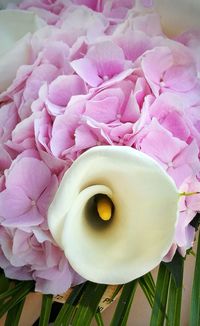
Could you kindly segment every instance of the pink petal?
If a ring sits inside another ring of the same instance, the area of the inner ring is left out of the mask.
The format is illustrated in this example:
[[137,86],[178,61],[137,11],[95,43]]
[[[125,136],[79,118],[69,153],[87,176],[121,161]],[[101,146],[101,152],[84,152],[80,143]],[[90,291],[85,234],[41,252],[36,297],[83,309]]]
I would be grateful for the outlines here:
[[146,53],[142,60],[142,68],[144,72],[144,74],[152,89],[156,96],[157,94],[158,96],[158,85],[160,88],[160,82],[162,81],[163,77],[163,73],[172,66],[173,62],[173,58],[170,50],[166,47],[158,47]]
[[186,65],[181,66],[181,65],[174,66],[167,70],[163,77],[163,80],[165,84],[165,87],[178,91],[183,92],[188,91],[194,87],[196,82],[196,71],[195,67],[191,64],[188,68]]
[[118,74],[124,70],[124,62],[125,60],[123,50],[118,46],[114,43],[110,41],[103,41],[105,42],[98,43],[91,47],[88,52],[86,56],[95,64],[98,74],[102,79],[109,78],[113,76]]
[[37,208],[34,206],[32,207],[30,207],[29,210],[28,210],[19,216],[18,217],[14,216],[11,217],[6,219],[6,220],[2,222],[2,225],[12,227],[16,227],[21,228],[25,226],[27,226],[25,227],[32,226],[30,227],[41,224],[43,222],[44,218],[39,212]]
[[16,219],[29,210],[31,206],[31,202],[29,198],[27,196],[22,188],[13,185],[10,189],[7,189],[0,193],[0,214],[4,219],[9,220],[14,218]]
[[158,158],[164,163],[169,164],[173,161],[174,157],[187,145],[185,143],[178,139],[173,137],[167,130],[163,128],[157,123],[155,119],[153,119],[147,135],[144,138],[141,145],[141,150],[146,153],[150,155],[153,155],[153,157]]
[[99,122],[109,123],[118,119],[118,115],[119,113],[120,107],[124,98],[124,96],[121,90],[116,88],[116,89],[112,88],[114,89],[105,90],[100,93],[97,95],[92,99],[88,101],[86,105],[86,109],[84,115],[88,116],[94,119]]
[[119,46],[123,49],[126,59],[133,61],[133,62],[146,51],[150,49],[152,47],[150,39],[144,32],[140,31],[135,31],[129,30],[124,34],[123,35],[120,31],[118,36],[117,34],[116,37],[116,41]]
[[71,96],[81,94],[85,94],[86,92],[85,84],[84,84],[83,80],[81,80],[79,76],[75,75],[70,75],[66,76],[60,76],[52,82],[49,86],[49,90],[48,99],[53,103],[57,105],[66,106],[70,100]]
[[97,69],[96,65],[92,61],[87,58],[83,58],[81,59],[75,60],[71,62],[71,66],[80,77],[91,86],[94,87],[98,86],[102,81],[102,79],[98,76]]
[[42,216],[46,216],[48,208],[51,202],[52,201],[58,186],[58,181],[56,175],[52,176],[50,183],[48,184],[46,189],[45,190],[39,198],[37,202],[37,206],[39,211]]
[[49,182],[51,177],[51,173],[43,162],[33,158],[28,158],[24,157],[11,168],[7,177],[6,184],[8,188],[12,188],[15,186],[21,187],[28,197],[32,200],[37,200],[46,187]]
[[36,67],[35,68],[32,73],[30,77],[27,80],[26,85],[23,96],[25,100],[30,99],[35,99],[38,97],[38,93],[40,88],[44,82],[50,82],[54,79],[55,79],[58,73],[58,71],[56,67],[54,65],[50,64],[41,64],[40,66]]

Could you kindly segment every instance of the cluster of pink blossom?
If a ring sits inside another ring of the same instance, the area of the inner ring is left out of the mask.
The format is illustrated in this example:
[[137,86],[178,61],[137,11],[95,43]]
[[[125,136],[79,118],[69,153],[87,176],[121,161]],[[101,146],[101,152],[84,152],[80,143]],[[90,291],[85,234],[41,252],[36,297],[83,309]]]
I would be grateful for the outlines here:
[[[0,93],[0,225],[0,264],[8,277],[26,280],[33,278],[36,282],[36,289],[45,293],[60,293],[82,280],[69,265],[61,249],[57,247],[48,229],[47,220],[47,211],[63,174],[80,154],[92,147],[101,145],[130,146],[146,153],[158,161],[175,181],[180,191],[200,191],[200,164],[199,160],[200,138],[200,87],[197,39],[199,35],[188,33],[171,40],[163,33],[158,16],[153,11],[141,12],[134,0],[98,0],[24,0],[17,7],[21,9],[33,11],[45,21],[45,26],[33,33],[30,39],[30,57],[29,64],[22,65],[17,71],[16,76],[8,88]],[[195,235],[195,229],[189,224],[200,207],[199,195],[191,197],[183,197],[180,203],[180,213],[174,243],[166,259],[171,260],[177,248],[183,256],[192,245]]]

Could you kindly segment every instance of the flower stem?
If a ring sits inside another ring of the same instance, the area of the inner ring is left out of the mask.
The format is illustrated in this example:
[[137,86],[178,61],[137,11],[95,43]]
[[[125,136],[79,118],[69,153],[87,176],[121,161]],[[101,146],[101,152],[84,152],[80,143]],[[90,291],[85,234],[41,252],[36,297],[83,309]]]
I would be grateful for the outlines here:
[[183,192],[178,194],[181,196],[190,196],[200,194],[200,192]]

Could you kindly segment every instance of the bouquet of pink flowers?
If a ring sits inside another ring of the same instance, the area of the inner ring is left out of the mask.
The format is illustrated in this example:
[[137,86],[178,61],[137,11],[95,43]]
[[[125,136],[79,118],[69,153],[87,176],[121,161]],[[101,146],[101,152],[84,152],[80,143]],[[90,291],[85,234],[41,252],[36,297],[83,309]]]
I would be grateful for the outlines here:
[[[105,205],[118,207],[124,213],[124,205],[130,208],[134,196],[132,188],[133,183],[150,198],[148,204],[149,215],[156,214],[149,202],[162,200],[162,180],[153,181],[142,175],[143,161],[136,164],[131,155],[139,152],[143,160],[161,171],[171,188],[164,193],[166,203],[162,203],[159,214],[163,211],[162,223],[156,218],[149,221],[138,218],[136,228],[142,232],[132,241],[137,250],[137,256],[147,251],[150,241],[157,247],[162,246],[158,259],[147,268],[141,269],[136,276],[127,276],[127,281],[141,276],[163,261],[170,262],[177,251],[183,258],[192,247],[195,239],[195,227],[194,218],[200,210],[200,163],[199,159],[200,141],[200,33],[195,30],[170,37],[163,32],[159,17],[149,1],[119,0],[106,1],[78,0],[26,0],[8,4],[7,9],[0,11],[0,33],[1,37],[0,64],[0,163],[1,170],[0,183],[0,266],[9,279],[35,280],[35,290],[47,294],[59,294],[87,279],[107,284],[126,283],[126,277],[122,282],[113,280],[114,275],[97,279],[89,277],[74,266],[81,264],[82,253],[76,244],[81,238],[79,227],[76,221],[66,237],[60,231],[67,228],[62,219],[68,209],[62,211],[63,203],[68,201],[78,208],[72,217],[84,209],[71,194],[76,186],[81,190],[87,185],[97,185],[99,181],[92,182],[89,174],[104,177],[103,186],[113,184],[114,190],[123,187],[119,206],[114,199]],[[99,193],[112,199],[108,189],[91,191],[84,203]],[[181,198],[175,204],[169,193],[173,189]],[[111,151],[117,152],[99,164],[102,155]],[[167,245],[162,245],[160,229],[168,236]],[[62,194],[65,175],[67,179],[66,193]],[[68,255],[69,241],[72,241],[72,253]],[[136,175],[130,170],[136,167],[139,178],[138,182]],[[85,252],[90,247],[79,242]],[[126,237],[130,225],[120,237]],[[125,154],[126,150],[131,151],[130,158]],[[173,214],[173,221],[170,220],[169,214]],[[129,184],[127,175],[133,181]],[[134,217],[134,203],[131,213]],[[118,179],[115,186],[113,179]],[[65,196],[61,201],[58,196]]]

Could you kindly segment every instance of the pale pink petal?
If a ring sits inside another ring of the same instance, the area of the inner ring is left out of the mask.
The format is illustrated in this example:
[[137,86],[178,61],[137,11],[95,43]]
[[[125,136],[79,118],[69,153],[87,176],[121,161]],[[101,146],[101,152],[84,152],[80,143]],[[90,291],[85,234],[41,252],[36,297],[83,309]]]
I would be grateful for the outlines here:
[[153,120],[153,122],[151,125],[151,129],[150,127],[148,133],[146,136],[143,140],[141,146],[141,150],[146,153],[153,156],[153,157],[157,158],[161,161],[166,164],[171,164],[171,163],[175,157],[186,145],[185,143],[178,139],[173,137],[168,131],[160,126],[156,121],[157,120]]
[[[19,216],[10,216],[10,218],[4,219],[6,220],[2,222],[2,225],[12,227],[18,227],[20,228],[26,226],[26,227],[31,226],[31,227],[37,225],[41,224],[43,222],[44,218],[39,212],[37,208],[34,206],[31,207],[31,204],[30,207],[27,211],[23,213]],[[21,206],[21,203],[20,204]]]
[[90,48],[86,56],[88,58],[95,64],[97,71],[99,76],[104,80],[107,78],[110,78],[115,75],[118,74],[124,70],[124,66],[125,60],[123,50],[118,46],[114,43],[110,41],[103,41],[105,42],[98,43]]
[[56,67],[54,65],[50,64],[41,64],[41,65],[35,68],[30,76],[27,81],[23,96],[24,96],[25,100],[30,98],[35,99],[37,98],[38,94],[40,88],[44,82],[50,82],[55,78],[57,77],[58,71]]
[[102,81],[102,80],[98,75],[97,69],[96,65],[92,61],[87,58],[83,58],[81,59],[75,60],[71,62],[71,66],[80,77],[91,86],[95,87],[99,85]]
[[196,80],[196,71],[195,67],[191,63],[190,66],[178,65],[174,66],[167,70],[163,76],[163,81],[165,85],[166,88],[170,88],[179,91],[183,92],[187,91],[191,89],[195,86]]
[[48,209],[51,202],[52,201],[57,189],[58,185],[58,181],[56,175],[52,176],[50,183],[48,184],[46,189],[45,190],[41,195],[37,201],[37,207],[39,211],[42,216],[46,216],[47,212]]
[[86,93],[86,88],[84,83],[80,78],[79,76],[75,75],[70,75],[66,76],[62,75],[64,76],[60,76],[56,79],[49,85],[48,100],[57,105],[64,106],[66,106],[73,95],[84,94]]
[[31,208],[31,202],[22,188],[18,187],[17,187],[13,185],[12,188],[4,190],[4,191],[0,193],[0,214],[4,219],[9,220],[14,218],[16,219],[20,219],[20,216],[26,212]]
[[28,197],[32,200],[37,200],[46,187],[50,180],[51,174],[49,170],[42,161],[32,158],[22,158],[14,167],[14,168],[9,171],[9,176],[8,174],[7,179],[6,186],[12,189],[15,186],[21,187]]
[[120,114],[120,108],[123,102],[124,98],[124,96],[122,92],[119,88],[112,88],[114,89],[105,90],[95,96],[94,98],[87,102],[86,107],[86,111],[85,109],[84,115],[88,116],[100,122],[108,123],[113,121],[119,118],[117,114]]
[[134,61],[146,51],[152,48],[152,45],[150,39],[145,33],[141,31],[137,31],[127,30],[126,34],[119,33],[119,35],[116,35],[116,41],[118,45],[122,48],[125,56],[128,60]]
[[146,53],[142,60],[142,63],[141,63],[144,74],[152,89],[156,96],[157,94],[158,96],[158,91],[160,87],[160,84],[163,80],[164,72],[172,66],[173,62],[173,58],[170,49],[166,47],[158,47]]

